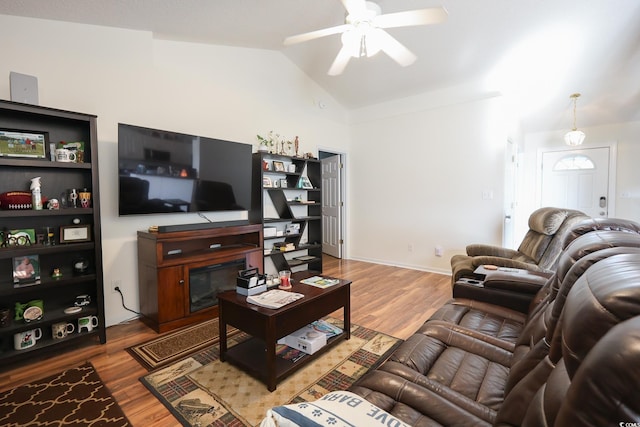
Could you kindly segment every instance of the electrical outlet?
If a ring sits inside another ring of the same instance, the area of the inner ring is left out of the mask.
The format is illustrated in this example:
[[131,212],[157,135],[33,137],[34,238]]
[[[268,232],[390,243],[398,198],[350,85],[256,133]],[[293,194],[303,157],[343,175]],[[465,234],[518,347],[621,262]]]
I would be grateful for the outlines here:
[[412,244],[408,244],[407,248],[408,252],[413,252],[413,246]]
[[121,288],[122,284],[122,280],[120,279],[115,279],[111,280],[111,287],[112,293],[117,293],[116,289],[115,289],[116,287]]
[[436,246],[435,249],[435,256],[440,257],[442,257],[444,254],[444,248],[441,246]]

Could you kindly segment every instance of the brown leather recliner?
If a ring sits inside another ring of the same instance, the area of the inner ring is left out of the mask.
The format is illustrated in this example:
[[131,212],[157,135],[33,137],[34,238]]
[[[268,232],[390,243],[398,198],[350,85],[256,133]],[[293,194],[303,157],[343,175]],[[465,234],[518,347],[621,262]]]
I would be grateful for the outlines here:
[[[445,322],[427,322],[422,331],[409,338],[381,367],[367,374],[350,389],[395,416],[414,426],[455,425],[501,425],[545,426],[586,425],[590,426],[640,422],[640,400],[637,386],[640,375],[637,368],[640,357],[640,335],[637,331],[640,313],[640,251],[636,248],[627,248],[629,253],[617,254],[595,262],[576,280],[567,297],[556,326],[549,333],[549,353],[537,359],[538,346],[531,346],[520,360],[535,356],[531,368],[514,380],[513,353],[500,348],[497,338],[484,339],[453,328]],[[576,268],[583,259],[597,256],[600,251],[585,256],[569,270]],[[621,247],[603,251],[623,251]],[[508,389],[504,388],[506,383],[515,383]]]
[[474,270],[479,266],[489,264],[504,267],[524,269],[532,271],[555,271],[557,259],[561,251],[565,234],[570,227],[577,222],[589,218],[584,212],[567,209],[548,207],[544,207],[533,212],[528,219],[529,229],[517,250],[496,246],[481,244],[471,244],[466,247],[466,255],[455,255],[451,258],[452,278],[452,285],[461,277],[475,277]]

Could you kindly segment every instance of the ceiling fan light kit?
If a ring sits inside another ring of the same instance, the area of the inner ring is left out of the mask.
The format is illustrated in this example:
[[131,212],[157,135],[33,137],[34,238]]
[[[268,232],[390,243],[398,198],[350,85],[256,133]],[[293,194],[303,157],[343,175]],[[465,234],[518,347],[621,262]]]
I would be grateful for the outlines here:
[[351,58],[370,57],[375,55],[381,50],[402,66],[411,65],[417,58],[413,53],[383,29],[398,27],[434,24],[442,22],[448,17],[445,9],[441,7],[386,14],[382,15],[380,6],[373,2],[362,0],[341,0],[347,11],[345,24],[292,36],[285,39],[284,44],[289,45],[299,43],[318,38],[341,33],[342,48],[338,53],[328,72],[329,75],[338,75],[342,73]]
[[582,95],[579,93],[575,93],[569,96],[573,101],[573,119],[574,117],[573,125],[573,129],[565,134],[564,139],[566,144],[570,146],[576,146],[580,145],[584,142],[585,136],[584,132],[577,130],[576,123],[576,105],[577,99]]

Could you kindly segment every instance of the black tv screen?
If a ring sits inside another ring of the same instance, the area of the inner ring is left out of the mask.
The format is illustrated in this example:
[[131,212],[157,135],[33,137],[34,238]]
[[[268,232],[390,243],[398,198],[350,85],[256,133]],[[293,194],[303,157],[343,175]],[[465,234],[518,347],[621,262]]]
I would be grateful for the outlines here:
[[119,215],[129,215],[218,211],[245,211],[250,208],[251,196],[251,158],[252,146],[247,144],[142,127],[119,123],[118,128],[119,206]]

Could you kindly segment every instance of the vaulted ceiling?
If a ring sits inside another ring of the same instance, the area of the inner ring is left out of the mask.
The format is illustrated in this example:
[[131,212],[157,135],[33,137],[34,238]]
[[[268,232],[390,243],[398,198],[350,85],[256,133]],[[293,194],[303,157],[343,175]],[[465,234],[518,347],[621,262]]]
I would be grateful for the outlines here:
[[285,37],[344,23],[345,9],[338,0],[52,0],[0,0],[0,14],[39,18],[148,31],[156,38],[273,50],[280,51],[347,109],[353,109],[421,93],[456,93],[456,99],[474,99],[501,93],[519,114],[525,132],[569,128],[572,124],[572,106],[569,95],[575,92],[583,93],[578,102],[578,127],[640,120],[640,2],[636,0],[377,0],[384,13],[439,6],[445,7],[449,14],[446,22],[436,25],[389,29],[389,33],[417,55],[418,61],[407,67],[401,67],[384,54],[351,60],[342,76],[328,76],[327,71],[341,46],[340,37],[335,35],[287,47],[282,44]]

